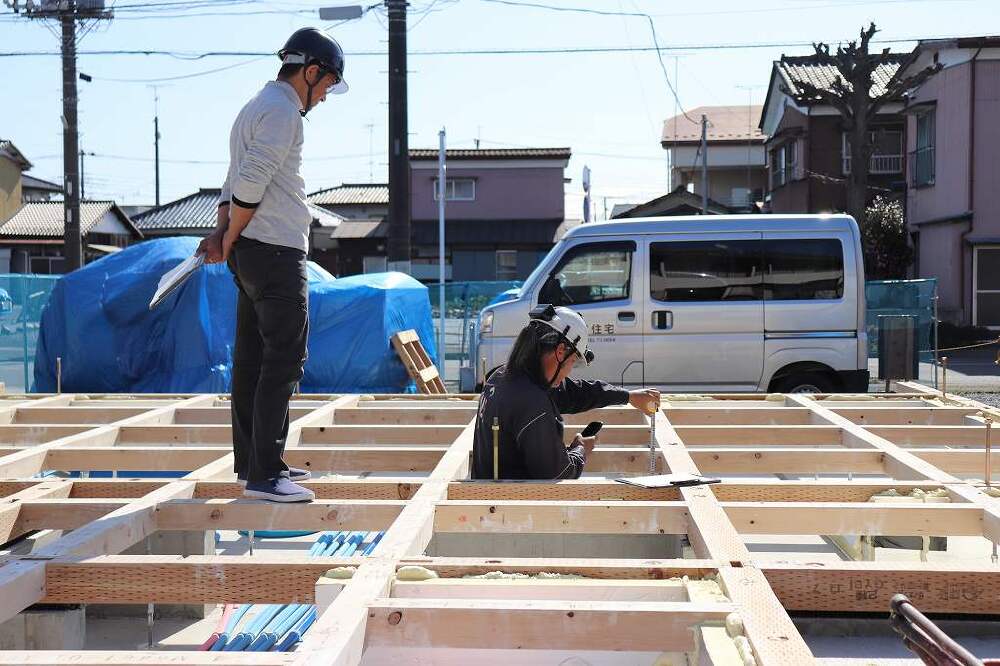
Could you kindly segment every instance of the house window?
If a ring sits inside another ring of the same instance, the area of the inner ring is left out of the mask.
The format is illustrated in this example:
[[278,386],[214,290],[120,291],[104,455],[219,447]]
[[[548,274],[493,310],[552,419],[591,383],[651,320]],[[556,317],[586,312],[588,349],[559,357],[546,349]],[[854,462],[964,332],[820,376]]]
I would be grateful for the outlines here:
[[496,280],[515,280],[517,277],[517,250],[498,250],[496,253]]
[[993,328],[1000,328],[1000,246],[981,246],[975,248],[974,271],[975,281],[974,286],[973,321],[975,325]]
[[383,255],[384,256],[363,256],[363,273],[367,274],[370,273],[386,272],[387,268],[387,257]]
[[[903,134],[901,130],[876,129],[869,132],[869,141],[873,148],[869,161],[869,174],[897,174],[902,172],[903,148]],[[842,165],[843,175],[851,174],[851,146],[848,133],[842,133]]]
[[789,182],[795,177],[797,164],[797,142],[792,141],[781,145],[773,149],[770,154],[771,170],[771,185],[772,189],[782,186]]
[[[445,185],[445,195],[446,201],[474,201],[476,193],[476,183],[475,179],[469,178],[446,178]],[[439,179],[434,178],[434,200],[439,201]]]
[[936,114],[934,109],[930,109],[916,116],[916,149],[910,153],[910,169],[912,184],[917,187],[934,185],[935,181]]

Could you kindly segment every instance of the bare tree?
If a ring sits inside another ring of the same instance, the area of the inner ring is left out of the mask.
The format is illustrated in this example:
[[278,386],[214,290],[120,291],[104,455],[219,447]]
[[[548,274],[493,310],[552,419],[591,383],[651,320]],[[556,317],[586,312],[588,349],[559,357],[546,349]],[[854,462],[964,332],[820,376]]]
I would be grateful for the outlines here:
[[881,109],[888,103],[901,100],[906,92],[917,87],[942,68],[939,63],[907,76],[905,73],[916,57],[916,51],[905,58],[882,91],[875,91],[873,76],[879,65],[885,63],[889,48],[870,54],[869,47],[871,39],[878,31],[873,22],[869,27],[860,32],[860,41],[853,40],[844,45],[838,46],[835,53],[831,53],[829,45],[821,42],[813,45],[818,64],[835,66],[838,73],[830,88],[819,87],[804,81],[796,81],[797,91],[783,90],[799,104],[822,103],[833,107],[841,115],[851,151],[851,171],[847,178],[847,211],[856,219],[860,226],[864,227],[868,188],[869,165],[874,146],[869,135],[869,126]]

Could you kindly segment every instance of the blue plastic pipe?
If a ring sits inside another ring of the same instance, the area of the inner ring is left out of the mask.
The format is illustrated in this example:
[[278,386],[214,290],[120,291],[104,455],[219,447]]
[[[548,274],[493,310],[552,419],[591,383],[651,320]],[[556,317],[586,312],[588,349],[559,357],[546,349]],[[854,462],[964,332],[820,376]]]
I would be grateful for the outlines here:
[[362,553],[363,556],[367,556],[371,554],[382,538],[385,533],[380,531],[376,533],[376,535],[373,539],[364,549]]
[[294,612],[280,625],[275,629],[275,643],[281,640],[283,636],[289,632],[295,624],[301,620],[305,614],[315,607],[309,604],[297,604],[295,608]]
[[297,627],[292,631],[288,635],[277,647],[275,651],[286,652],[298,642],[311,625],[317,619],[317,612],[314,605],[310,610],[303,618]]
[[237,625],[242,618],[250,608],[251,604],[242,604],[234,611],[226,626],[216,642],[212,646],[210,651],[223,651],[226,646],[230,636],[234,633]]
[[224,649],[224,651],[242,651],[254,641],[259,633],[263,630],[273,617],[280,612],[284,605],[280,604],[270,604],[263,607],[259,613],[243,632],[240,632]]
[[254,639],[247,650],[254,652],[267,650],[276,642],[278,637],[275,634],[277,627],[293,614],[297,606],[296,604],[290,604],[283,607],[280,612],[273,617],[259,634]]

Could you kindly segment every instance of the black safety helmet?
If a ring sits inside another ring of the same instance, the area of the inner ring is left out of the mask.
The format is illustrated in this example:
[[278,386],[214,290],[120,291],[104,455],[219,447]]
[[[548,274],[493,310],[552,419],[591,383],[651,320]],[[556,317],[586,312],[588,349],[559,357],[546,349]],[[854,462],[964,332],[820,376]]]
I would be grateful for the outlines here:
[[[342,94],[348,92],[348,86],[344,78],[345,60],[344,52],[337,41],[322,31],[311,27],[297,30],[289,38],[278,54],[284,64],[300,64],[304,66],[317,65],[323,74],[331,73],[336,75],[338,81],[326,91],[332,94]],[[311,101],[313,84],[309,84],[306,112]]]

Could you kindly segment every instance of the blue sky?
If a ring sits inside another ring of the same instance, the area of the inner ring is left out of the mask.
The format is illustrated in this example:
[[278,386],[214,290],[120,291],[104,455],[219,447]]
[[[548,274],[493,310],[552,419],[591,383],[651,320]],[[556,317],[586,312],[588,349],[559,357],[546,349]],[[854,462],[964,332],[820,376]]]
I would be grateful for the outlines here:
[[[652,46],[649,25],[645,18],[561,12],[478,0],[410,0],[410,147],[436,147],[438,129],[447,127],[450,147],[471,147],[478,136],[483,147],[570,146],[575,153],[566,174],[568,215],[579,214],[581,168],[590,165],[597,213],[603,215],[603,202],[641,201],[666,191],[666,159],[658,141],[660,125],[676,108],[655,53],[480,55],[419,55],[419,51]],[[113,198],[123,204],[148,204],[154,201],[152,127],[155,95],[149,79],[190,77],[158,83],[161,142],[161,201],[168,201],[203,187],[218,187],[224,175],[230,124],[241,106],[277,70],[278,58],[216,57],[194,60],[163,56],[81,56],[77,67],[95,80],[80,84],[81,147],[100,156],[86,158],[86,193],[89,198]],[[762,102],[772,61],[782,54],[810,54],[810,40],[836,42],[854,37],[861,27],[875,20],[883,39],[1000,34],[1000,4],[994,0],[709,0],[694,3],[666,0],[535,0],[553,6],[653,15],[661,47],[676,49],[662,56],[684,107]],[[308,191],[343,183],[386,180],[387,106],[386,56],[353,54],[386,50],[385,12],[370,11],[363,18],[332,29],[347,52],[348,95],[332,98],[308,115],[303,169]],[[80,43],[81,51],[150,49],[183,52],[276,50],[294,29],[308,25],[326,26],[314,11],[336,0],[206,0],[171,9],[158,0],[138,11],[139,0],[119,0],[116,19],[97,25]],[[58,56],[0,57],[0,137],[12,139],[34,164],[33,176],[61,180],[61,76]],[[58,41],[43,23],[21,19],[0,5],[0,51],[58,51]],[[692,48],[725,44],[766,44],[757,48]],[[893,43],[892,50],[909,50],[913,43]],[[232,65],[239,65],[218,73],[189,76]]]

